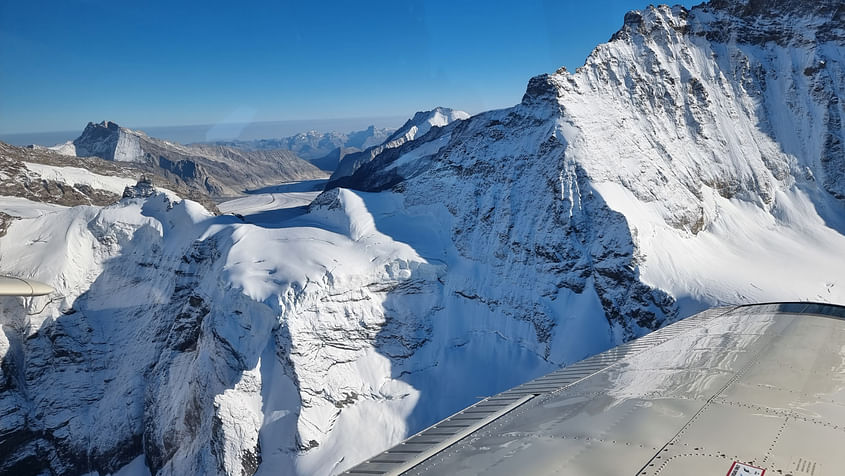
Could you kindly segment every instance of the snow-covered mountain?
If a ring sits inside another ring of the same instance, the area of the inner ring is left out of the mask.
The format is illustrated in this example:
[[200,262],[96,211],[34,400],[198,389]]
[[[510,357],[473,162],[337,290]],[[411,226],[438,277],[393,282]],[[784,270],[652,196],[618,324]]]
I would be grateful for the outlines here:
[[118,162],[92,157],[79,158],[58,153],[47,148],[18,147],[0,142],[0,196],[23,198],[28,200],[65,206],[86,205],[102,206],[116,203],[121,197],[127,186],[133,185],[143,176],[177,196],[199,202],[208,210],[218,213],[215,203],[209,196],[196,189],[151,172],[148,168],[134,162]]
[[661,6],[627,14],[623,28],[572,74],[562,71],[532,78],[520,105],[456,121],[379,154],[354,172],[345,188],[326,190],[304,210],[294,196],[278,214],[212,216],[196,204],[161,194],[105,206],[66,206],[0,197],[3,212],[14,217],[0,241],[0,272],[33,277],[56,286],[56,297],[0,301],[0,436],[0,471],[8,474],[144,472],[163,474],[335,474],[482,396],[496,392],[713,304],[799,299],[845,302],[841,270],[845,268],[845,159],[843,152],[845,9],[840,1],[715,1],[690,10]]
[[341,158],[348,153],[360,151],[382,143],[387,138],[393,133],[393,129],[383,128],[376,128],[372,125],[364,130],[348,132],[321,132],[314,130],[299,133],[292,136],[275,139],[271,139],[224,141],[214,142],[213,144],[233,147],[248,150],[265,150],[278,149],[289,150],[323,170],[330,171],[335,170]]
[[99,157],[109,161],[133,163],[150,171],[195,188],[213,196],[235,196],[246,190],[273,185],[285,181],[321,178],[325,173],[286,150],[245,150],[218,145],[195,145],[187,146],[150,137],[143,132],[121,127],[110,120],[99,123],[89,123],[81,135],[74,141],[48,148],[65,155],[74,155],[80,157]]
[[[346,186],[364,191],[401,190],[407,201],[438,203],[449,197],[446,205],[461,222],[461,231],[482,241],[466,251],[475,259],[488,262],[491,255],[519,261],[540,259],[564,270],[582,269],[584,274],[573,282],[568,272],[558,285],[579,291],[592,277],[608,316],[628,316],[634,311],[657,323],[679,308],[687,315],[693,307],[720,302],[764,300],[774,295],[826,299],[841,287],[835,269],[823,264],[845,230],[843,127],[843,5],[830,0],[808,4],[795,1],[704,4],[691,10],[663,6],[626,14],[624,27],[606,44],[600,45],[573,75],[564,70],[532,78],[520,106],[478,115],[375,158],[346,181]],[[638,292],[636,300],[620,290],[641,284],[672,299],[653,299]],[[792,267],[791,280],[775,271]],[[607,234],[610,223],[618,223],[618,233]],[[819,267],[807,267],[815,254]],[[614,240],[604,245],[601,235]]]
[[407,142],[423,136],[429,132],[432,127],[443,127],[452,122],[469,118],[469,114],[462,111],[442,107],[438,107],[432,110],[418,112],[401,127],[379,144],[369,147],[362,151],[343,155],[331,177],[328,186],[343,186],[343,178],[351,175],[360,167],[388,149],[396,148]]

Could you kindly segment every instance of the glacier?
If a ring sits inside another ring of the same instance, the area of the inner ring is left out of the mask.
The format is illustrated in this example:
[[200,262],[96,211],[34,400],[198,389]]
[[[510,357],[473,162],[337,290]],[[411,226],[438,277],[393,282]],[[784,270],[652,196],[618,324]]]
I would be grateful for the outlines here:
[[[845,155],[843,148],[845,13],[840,1],[715,1],[693,8],[658,6],[627,14],[622,28],[575,72],[560,71],[531,78],[520,105],[437,124],[394,147],[384,148],[344,178],[343,187],[283,186],[219,205],[225,215],[215,216],[196,203],[163,192],[145,199],[129,198],[108,206],[64,206],[0,196],[0,208],[13,218],[0,240],[1,271],[49,282],[58,292],[51,297],[0,300],[0,437],[0,473],[125,474],[336,474],[482,397],[580,359],[713,305],[780,300],[845,301]],[[85,175],[86,184],[109,184],[108,179]],[[52,180],[61,179],[62,169],[50,170]]]

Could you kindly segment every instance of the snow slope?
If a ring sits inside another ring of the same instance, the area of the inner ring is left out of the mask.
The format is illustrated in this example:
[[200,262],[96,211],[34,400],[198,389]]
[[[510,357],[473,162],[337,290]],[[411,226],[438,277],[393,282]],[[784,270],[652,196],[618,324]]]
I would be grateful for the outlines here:
[[86,185],[95,189],[105,190],[119,195],[123,193],[125,187],[136,184],[136,180],[130,178],[106,176],[94,173],[88,170],[77,167],[60,167],[43,164],[24,162],[25,167],[36,174],[42,179],[49,180],[71,184],[79,184]]
[[221,212],[239,215],[248,223],[272,226],[279,221],[299,215],[304,214],[308,205],[317,197],[325,184],[325,180],[304,181],[288,183],[249,192],[247,196],[220,203],[218,207]]
[[838,0],[713,3],[693,9],[658,7],[628,14],[622,29],[575,73],[562,71],[530,79],[522,104],[456,121],[377,154],[346,178],[348,187],[326,190],[302,210],[306,190],[270,189],[220,207],[243,216],[213,216],[191,201],[176,202],[161,194],[104,207],[63,207],[3,198],[1,204],[19,212],[0,241],[0,271],[47,281],[59,290],[53,297],[0,301],[0,371],[0,472],[80,474],[145,469],[158,474],[328,474],[339,472],[473,401],[604,349],[711,305],[792,298],[845,303],[840,271],[845,268],[845,158],[842,154],[845,32]]
[[72,141],[67,141],[67,142],[46,148],[55,151],[60,154],[65,155],[72,156],[76,156],[76,148]]

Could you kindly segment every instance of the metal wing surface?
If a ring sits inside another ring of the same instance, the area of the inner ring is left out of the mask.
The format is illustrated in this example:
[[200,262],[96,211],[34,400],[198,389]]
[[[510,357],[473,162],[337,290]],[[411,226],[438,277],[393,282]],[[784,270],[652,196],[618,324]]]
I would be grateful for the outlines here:
[[346,472],[353,475],[685,475],[745,476],[774,475],[845,475],[845,307],[811,303],[776,303],[711,309],[668,326],[660,330],[478,402]]

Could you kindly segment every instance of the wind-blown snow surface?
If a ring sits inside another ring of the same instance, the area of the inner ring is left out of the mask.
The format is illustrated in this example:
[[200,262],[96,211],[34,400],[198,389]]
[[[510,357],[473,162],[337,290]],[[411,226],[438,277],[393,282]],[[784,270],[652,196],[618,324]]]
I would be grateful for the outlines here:
[[[434,299],[414,292],[419,283],[436,280],[443,267],[426,263],[411,247],[379,233],[360,196],[344,192],[336,210],[310,214],[307,222],[289,222],[275,229],[244,224],[231,217],[213,217],[193,202],[172,203],[163,195],[104,208],[47,206],[31,203],[11,226],[0,249],[4,272],[33,276],[54,284],[61,299],[31,301],[25,314],[16,301],[4,300],[2,426],[9,437],[3,443],[4,471],[26,473],[48,468],[61,473],[117,470],[143,450],[150,467],[168,474],[251,473],[258,467],[258,444],[268,472],[291,471],[295,464],[304,475],[325,472],[344,457],[359,459],[403,436],[418,391],[391,376],[390,360],[372,347],[384,325],[387,295],[406,296],[394,302],[399,322]],[[377,413],[383,431],[364,444],[351,440],[352,430]],[[332,427],[343,429],[346,437],[325,441]],[[401,341],[415,337],[382,333],[384,342]],[[314,446],[295,461],[298,450]],[[340,408],[353,407],[340,418]]]
[[267,226],[274,226],[280,221],[304,214],[307,210],[308,205],[320,194],[327,180],[311,180],[309,181],[291,182],[248,192],[247,196],[227,201],[220,204],[218,208],[223,213],[230,213],[241,217],[245,222],[255,224]]
[[[2,300],[0,404],[0,470],[15,474],[113,472],[142,459],[150,471],[165,474],[318,474],[337,473],[478,398],[603,349],[709,305],[764,300],[809,299],[845,303],[841,272],[845,267],[845,158],[842,153],[843,41],[841,2],[778,1],[759,10],[714,4],[689,11],[661,7],[627,15],[625,27],[575,74],[562,72],[532,79],[522,104],[457,121],[376,156],[349,178],[358,191],[334,188],[317,197],[308,210],[259,221],[249,217],[271,211],[254,198],[220,208],[249,212],[242,220],[234,216],[213,217],[191,201],[174,203],[162,196],[126,200],[109,207],[63,207],[14,201],[18,217],[0,240],[1,272],[34,277],[57,287],[59,299]],[[295,209],[301,197],[290,196],[277,202]]]

